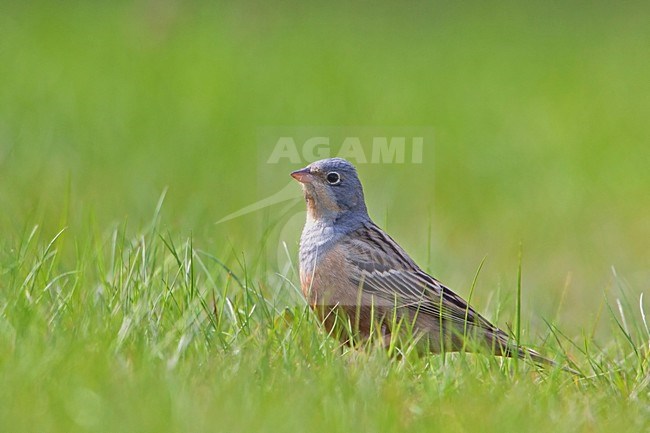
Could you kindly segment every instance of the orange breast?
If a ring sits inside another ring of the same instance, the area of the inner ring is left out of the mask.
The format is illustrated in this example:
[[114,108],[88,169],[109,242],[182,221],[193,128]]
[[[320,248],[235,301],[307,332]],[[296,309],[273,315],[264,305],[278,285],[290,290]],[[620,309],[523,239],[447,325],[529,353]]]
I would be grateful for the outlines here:
[[309,293],[312,282],[312,275],[307,275],[303,272],[301,272],[300,275],[301,286],[301,290],[305,298],[305,299],[309,300]]

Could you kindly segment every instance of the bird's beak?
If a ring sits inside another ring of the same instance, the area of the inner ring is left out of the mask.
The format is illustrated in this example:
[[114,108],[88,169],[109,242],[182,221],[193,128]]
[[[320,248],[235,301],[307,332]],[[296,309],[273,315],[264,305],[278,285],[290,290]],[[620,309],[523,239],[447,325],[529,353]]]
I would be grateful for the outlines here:
[[302,183],[311,183],[313,176],[309,167],[305,167],[305,168],[295,171],[292,172],[291,175],[293,178]]

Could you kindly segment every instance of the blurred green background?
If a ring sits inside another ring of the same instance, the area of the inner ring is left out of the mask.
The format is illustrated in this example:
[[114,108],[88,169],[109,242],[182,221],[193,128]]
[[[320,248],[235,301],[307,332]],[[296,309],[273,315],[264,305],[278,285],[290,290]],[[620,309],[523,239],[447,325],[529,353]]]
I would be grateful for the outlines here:
[[[480,259],[487,257],[474,300],[480,310],[486,310],[494,294],[512,302],[520,244],[523,251],[524,315],[539,331],[545,329],[541,317],[558,321],[570,336],[595,327],[605,293],[612,284],[612,266],[635,293],[647,289],[650,278],[650,67],[648,6],[634,3],[489,3],[332,4],[141,1],[133,2],[3,2],[0,20],[0,231],[8,246],[37,223],[49,237],[68,226],[67,237],[82,238],[125,223],[136,234],[151,220],[158,199],[166,188],[161,227],[176,236],[193,235],[195,246],[231,262],[243,256],[254,262],[269,222],[281,219],[281,205],[218,225],[215,221],[266,196],[258,186],[268,181],[283,187],[289,180],[285,167],[260,167],[260,156],[270,153],[258,139],[261,127],[365,126],[389,127],[430,126],[435,132],[434,144],[425,148],[423,166],[387,164],[358,166],[372,216],[426,268],[465,296]],[[281,238],[294,252],[300,235],[298,227]]]

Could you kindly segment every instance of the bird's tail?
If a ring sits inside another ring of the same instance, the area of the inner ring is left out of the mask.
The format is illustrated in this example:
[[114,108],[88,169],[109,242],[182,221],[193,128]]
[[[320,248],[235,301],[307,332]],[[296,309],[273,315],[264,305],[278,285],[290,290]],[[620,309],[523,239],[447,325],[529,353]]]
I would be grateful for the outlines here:
[[566,372],[576,375],[580,376],[582,374],[580,372],[566,365],[560,364],[550,359],[545,357],[538,352],[532,349],[519,346],[521,347],[517,347],[517,356],[522,359],[526,359],[528,358],[534,362],[535,364],[549,366],[555,368],[559,368]]
[[497,334],[496,338],[492,338],[493,347],[498,355],[508,357],[516,357],[522,359],[529,359],[534,363],[541,366],[546,366],[555,368],[559,368],[569,373],[580,376],[583,375],[578,371],[565,365],[560,364],[550,359],[545,357],[535,350],[522,346],[517,346],[513,344],[512,339],[504,332],[499,330]]

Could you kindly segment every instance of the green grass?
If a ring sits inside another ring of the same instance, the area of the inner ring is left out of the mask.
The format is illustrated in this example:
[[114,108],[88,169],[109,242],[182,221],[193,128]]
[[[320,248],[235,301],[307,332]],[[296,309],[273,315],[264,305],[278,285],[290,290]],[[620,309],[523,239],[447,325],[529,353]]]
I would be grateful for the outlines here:
[[[639,5],[551,5],[415,4],[411,6],[212,5],[207,3],[141,2],[51,4],[38,1],[5,3],[0,18],[0,431],[541,431],[646,431],[650,426],[646,290],[649,278],[650,186],[650,104],[647,7]],[[214,222],[287,186],[291,164],[265,164],[273,144],[260,138],[268,128],[309,127],[318,132],[320,126],[433,127],[436,140],[424,150],[423,164],[359,165],[371,215],[423,265],[521,342],[582,371],[587,378],[481,355],[418,356],[413,350],[395,357],[371,344],[361,351],[342,347],[324,333],[298,294],[295,260],[303,207],[297,184],[294,199],[221,224]]]
[[[38,228],[4,256],[1,334],[2,405],[0,416],[2,431],[107,431],[270,430],[418,430],[516,429],[529,428],[564,431],[611,429],[622,423],[631,430],[647,428],[647,340],[650,334],[644,324],[629,317],[634,306],[621,304],[622,317],[614,310],[610,317],[617,326],[607,347],[599,347],[590,339],[578,336],[570,341],[558,332],[544,344],[545,353],[562,357],[565,351],[588,378],[579,379],[558,370],[540,371],[531,366],[481,355],[420,356],[409,350],[394,358],[373,344],[362,350],[342,348],[323,331],[305,306],[276,305],[262,282],[254,282],[244,270],[232,271],[209,254],[192,248],[192,238],[180,242],[159,233],[155,224],[151,230],[129,239],[119,227],[105,237],[74,244],[62,233],[52,240],[42,239]],[[66,248],[73,248],[78,256],[76,269],[68,269],[60,262]]]

